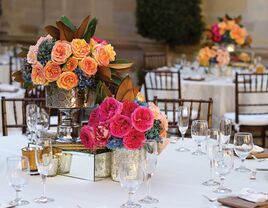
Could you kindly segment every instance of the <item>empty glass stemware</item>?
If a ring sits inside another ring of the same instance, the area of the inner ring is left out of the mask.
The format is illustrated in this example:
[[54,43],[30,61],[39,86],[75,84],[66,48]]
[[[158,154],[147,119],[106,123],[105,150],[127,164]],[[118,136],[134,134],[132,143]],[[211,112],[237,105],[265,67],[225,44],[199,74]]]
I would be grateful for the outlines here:
[[187,131],[189,123],[189,108],[185,106],[180,106],[182,107],[179,107],[177,112],[178,112],[177,118],[178,118],[177,124],[180,132],[182,136],[182,145],[176,149],[180,152],[185,152],[190,150],[185,147],[184,146],[184,136]]
[[52,149],[52,144],[50,139],[48,138],[37,138],[36,143],[35,153],[36,163],[38,168],[38,172],[40,173],[42,179],[43,185],[43,195],[40,197],[34,200],[37,203],[47,203],[53,201],[54,201],[54,199],[46,197],[46,193],[45,184],[48,173],[49,170],[52,164],[52,156],[53,158]]
[[20,206],[29,204],[29,202],[25,200],[21,199],[20,195],[19,195],[23,188],[28,182],[30,174],[29,162],[27,157],[22,156],[13,156],[7,158],[7,173],[9,184],[15,189],[16,193],[16,198],[8,204],[12,206]]
[[143,167],[147,182],[147,192],[146,196],[142,199],[140,201],[141,203],[150,204],[159,202],[159,200],[151,196],[151,179],[155,171],[157,162],[157,157],[158,153],[157,144],[155,140],[147,140],[144,146],[144,152],[145,150],[144,157],[145,157],[143,161],[144,164]]
[[251,170],[245,167],[244,164],[245,159],[247,158],[254,146],[253,142],[253,138],[251,133],[241,132],[237,133],[236,133],[234,137],[234,150],[236,154],[241,160],[241,166],[235,169],[236,171],[243,172],[250,172]]
[[31,137],[30,140],[31,142],[35,142],[34,141],[33,135],[34,136],[36,132],[37,121],[38,117],[38,106],[35,104],[28,104],[26,107],[26,121],[28,129],[30,132]]
[[192,153],[193,155],[197,155],[197,156],[201,155],[205,155],[207,153],[204,153],[201,149],[201,143],[205,141],[207,137],[208,130],[208,126],[207,121],[203,120],[194,120],[192,123],[191,131],[191,135],[193,139],[197,144],[197,150]]
[[219,141],[221,146],[223,146],[229,143],[231,135],[232,129],[232,121],[229,119],[221,119],[219,123]]
[[223,183],[225,179],[226,175],[228,175],[231,171],[233,169],[234,163],[234,158],[233,149],[231,148],[226,147],[222,147],[221,151],[215,152],[214,161],[214,169],[216,174],[219,175],[221,181],[220,186],[213,192],[217,193],[221,193],[223,194],[232,192],[231,189],[229,189],[223,186]]
[[219,136],[219,131],[216,129],[209,129],[208,132],[208,138],[206,141],[206,150],[208,158],[210,162],[210,176],[209,180],[206,181],[202,183],[203,185],[208,186],[212,186],[219,185],[219,183],[218,182],[214,180],[213,173],[214,164],[213,163],[215,154],[220,150],[218,138]]
[[43,132],[47,130],[48,130],[49,126],[49,116],[43,108],[39,108],[38,113],[38,115],[36,127],[36,131],[37,137],[39,137],[40,139],[42,132]]
[[119,176],[121,187],[122,187],[128,190],[128,200],[125,204],[121,205],[121,208],[139,208],[142,206],[141,205],[134,202],[133,197],[133,196],[143,182],[143,171],[141,162],[137,163],[138,162],[134,160],[127,160],[124,158],[122,158],[119,167]]

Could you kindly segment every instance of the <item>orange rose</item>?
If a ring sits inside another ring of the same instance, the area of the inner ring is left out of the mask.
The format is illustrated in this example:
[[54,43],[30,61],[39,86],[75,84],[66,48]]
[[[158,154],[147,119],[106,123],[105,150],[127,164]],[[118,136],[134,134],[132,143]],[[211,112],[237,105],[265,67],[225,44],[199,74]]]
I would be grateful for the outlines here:
[[89,57],[84,58],[79,62],[79,66],[84,73],[89,76],[92,76],[96,74],[97,70],[97,62],[92,58],[88,56]]
[[90,44],[89,44],[83,39],[73,39],[71,43],[71,45],[72,51],[75,57],[79,59],[81,59],[87,56],[90,52]]
[[73,71],[77,68],[78,64],[78,60],[76,58],[72,57],[70,57],[67,61],[65,65],[63,66],[62,70],[65,71]]
[[107,44],[106,46],[105,44],[105,47],[109,55],[109,61],[114,61],[115,60],[116,52],[115,53],[114,48],[111,44]]
[[77,86],[79,81],[78,76],[73,72],[67,71],[62,73],[57,81],[57,83],[58,87],[66,90],[70,90]]
[[103,66],[108,66],[110,61],[110,56],[109,52],[106,47],[106,45],[105,45],[97,44],[99,45],[95,45],[94,49],[93,47],[93,53],[92,51],[93,57],[96,61],[97,61],[98,65]]
[[31,77],[33,84],[38,85],[44,85],[46,82],[47,81],[44,74],[44,70],[42,65],[38,62],[36,64],[32,65],[32,70]]
[[71,55],[72,53],[72,51],[70,43],[66,41],[60,41],[60,40],[56,42],[52,49],[51,56],[52,61],[58,64],[59,65],[64,64]]
[[235,40],[236,43],[240,45],[243,45],[245,42],[247,34],[247,32],[245,28],[241,28],[241,27],[237,25],[234,27],[233,28],[230,33],[230,37],[234,40]]
[[61,67],[57,64],[53,62],[48,62],[44,68],[44,74],[46,79],[50,82],[56,81],[59,77],[61,73]]

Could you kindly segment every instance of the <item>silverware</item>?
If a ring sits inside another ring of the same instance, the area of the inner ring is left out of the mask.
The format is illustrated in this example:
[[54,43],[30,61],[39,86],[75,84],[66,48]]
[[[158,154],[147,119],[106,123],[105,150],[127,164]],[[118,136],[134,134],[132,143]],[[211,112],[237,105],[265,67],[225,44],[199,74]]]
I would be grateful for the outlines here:
[[256,168],[257,171],[268,171],[268,168]]
[[205,195],[201,195],[208,200],[208,201],[213,202],[217,201],[217,197],[212,198],[214,197],[209,197]]
[[252,158],[259,162],[267,161],[267,158],[263,159],[260,159],[255,156],[256,155],[251,154]]

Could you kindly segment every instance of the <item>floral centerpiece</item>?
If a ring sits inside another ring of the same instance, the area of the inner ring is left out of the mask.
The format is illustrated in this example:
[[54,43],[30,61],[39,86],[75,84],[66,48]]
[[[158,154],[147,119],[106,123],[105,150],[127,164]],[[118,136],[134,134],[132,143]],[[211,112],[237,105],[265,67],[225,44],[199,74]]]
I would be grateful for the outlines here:
[[250,35],[248,33],[246,29],[241,23],[241,21],[242,17],[240,16],[233,18],[228,15],[224,16],[226,17],[220,18],[219,17],[219,22],[215,23],[211,26],[211,28],[206,31],[206,38],[214,43],[218,44],[222,44],[226,45],[231,44],[238,45],[244,47],[244,46],[248,46],[252,43],[252,39]]
[[118,159],[122,156],[117,150],[126,150],[139,151],[144,145],[146,140],[154,140],[158,142],[161,150],[168,142],[167,137],[168,121],[166,115],[160,111],[158,107],[152,103],[146,103],[136,99],[133,101],[125,100],[121,102],[112,97],[107,97],[90,115],[88,124],[82,127],[80,137],[82,142],[88,149],[92,150],[103,149],[107,148],[114,151],[116,155],[112,160],[112,179],[117,180]]

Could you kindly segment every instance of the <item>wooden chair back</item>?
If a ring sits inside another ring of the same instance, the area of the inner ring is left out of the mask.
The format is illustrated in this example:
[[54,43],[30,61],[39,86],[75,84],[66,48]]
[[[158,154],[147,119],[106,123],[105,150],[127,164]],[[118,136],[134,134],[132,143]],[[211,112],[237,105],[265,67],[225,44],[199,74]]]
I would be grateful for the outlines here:
[[145,94],[145,98],[147,102],[149,101],[153,101],[153,97],[151,94],[152,92],[155,96],[156,93],[160,93],[162,94],[157,96],[162,99],[168,97],[167,93],[172,93],[172,96],[174,96],[174,98],[179,99],[181,98],[181,82],[180,73],[179,71],[175,72],[163,70],[147,70],[144,84]]
[[36,86],[34,89],[28,90],[28,88],[25,92],[25,97],[28,98],[45,98],[45,87],[43,86]]
[[167,58],[166,53],[160,52],[146,52],[144,55],[144,67],[146,70],[155,69],[159,67],[162,67],[167,65]]

